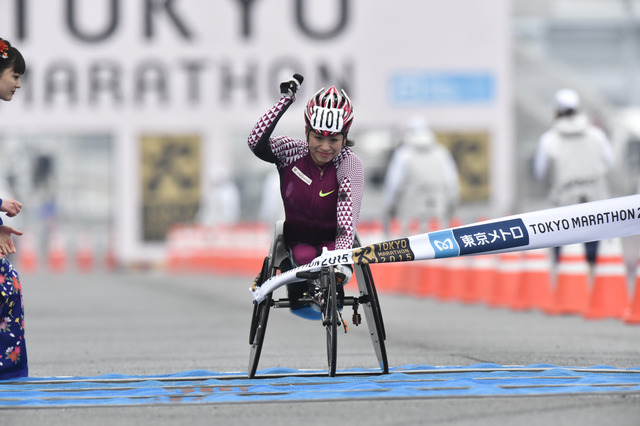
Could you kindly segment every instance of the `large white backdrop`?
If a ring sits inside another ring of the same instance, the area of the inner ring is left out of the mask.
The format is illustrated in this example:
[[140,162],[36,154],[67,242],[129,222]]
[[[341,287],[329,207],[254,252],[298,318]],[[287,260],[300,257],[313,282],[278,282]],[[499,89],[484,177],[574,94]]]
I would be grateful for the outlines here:
[[[397,0],[393,2],[357,0],[0,0],[0,36],[11,40],[25,55],[29,70],[22,89],[11,103],[0,103],[0,136],[59,134],[109,134],[113,141],[113,223],[120,257],[125,260],[152,259],[163,254],[163,242],[145,238],[144,223],[150,211],[163,203],[144,193],[145,166],[165,170],[167,164],[145,165],[146,157],[153,158],[154,140],[186,137],[203,183],[212,169],[231,169],[235,147],[247,135],[258,117],[277,99],[278,82],[295,71],[306,77],[299,100],[281,122],[279,131],[302,133],[302,100],[321,87],[332,84],[346,88],[357,109],[353,130],[397,126],[413,114],[421,113],[438,132],[486,132],[489,140],[489,204],[492,216],[509,215],[514,193],[514,149],[511,112],[510,15],[508,0],[478,1]],[[203,190],[206,186],[200,183],[184,191]],[[187,158],[182,166],[185,171],[194,165]],[[165,196],[165,205],[176,199],[176,194]]]

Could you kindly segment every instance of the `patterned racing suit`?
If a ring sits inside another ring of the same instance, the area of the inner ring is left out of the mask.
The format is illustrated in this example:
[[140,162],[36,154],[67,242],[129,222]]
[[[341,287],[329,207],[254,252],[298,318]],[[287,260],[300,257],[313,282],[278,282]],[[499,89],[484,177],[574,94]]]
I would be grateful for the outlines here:
[[352,247],[356,226],[359,216],[364,186],[364,174],[362,164],[358,156],[348,147],[344,147],[338,156],[322,170],[316,165],[310,155],[307,141],[296,140],[283,136],[272,138],[271,135],[278,121],[293,102],[292,98],[284,96],[257,123],[249,136],[248,145],[258,158],[276,164],[280,177],[280,188],[285,210],[285,241],[288,247],[300,243],[310,244],[321,250],[322,245],[328,243],[330,249],[348,249]]
[[[324,245],[330,250],[352,248],[357,223],[359,216],[364,187],[364,173],[361,161],[351,148],[345,146],[337,157],[322,169],[316,165],[312,158],[306,141],[293,139],[284,136],[270,137],[279,120],[295,99],[283,95],[275,106],[260,118],[250,134],[248,144],[253,153],[262,160],[276,164],[280,177],[280,187],[285,213],[284,236],[286,246],[292,251],[293,262],[297,265],[307,263],[320,254]],[[310,251],[295,250],[304,246],[315,248]],[[289,287],[291,297],[292,287]]]

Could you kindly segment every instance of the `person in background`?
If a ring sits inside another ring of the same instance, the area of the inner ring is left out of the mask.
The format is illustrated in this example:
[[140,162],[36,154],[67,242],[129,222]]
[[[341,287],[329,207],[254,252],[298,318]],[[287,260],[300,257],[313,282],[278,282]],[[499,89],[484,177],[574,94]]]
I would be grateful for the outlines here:
[[[282,270],[308,263],[321,254],[324,247],[330,250],[350,249],[353,245],[364,189],[364,172],[361,160],[352,149],[354,142],[347,136],[353,122],[354,110],[351,101],[345,92],[334,87],[320,89],[309,100],[304,111],[305,131],[303,140],[283,136],[271,137],[278,122],[295,100],[296,93],[302,82],[302,76],[295,75],[280,85],[281,96],[277,103],[264,115],[260,118],[249,135],[248,144],[253,153],[262,160],[275,164],[280,176],[280,189],[285,211],[284,234],[285,243],[290,253],[290,265],[281,266]],[[298,303],[306,290],[299,282],[287,286],[292,312],[309,319],[316,319],[320,313],[309,311],[308,303]],[[337,265],[335,274],[342,285],[338,286],[339,297],[344,294],[343,286],[350,278],[352,271],[348,265]]]
[[442,226],[447,225],[460,199],[460,192],[457,166],[450,151],[440,144],[424,118],[416,116],[410,120],[404,132],[402,143],[394,152],[385,175],[382,200],[386,231],[389,235],[389,223],[393,217],[398,217],[402,224],[402,236],[408,236],[412,230],[411,221],[419,225],[415,232],[424,232],[428,230],[428,224],[431,219],[437,219]]
[[[19,276],[6,255],[17,252],[11,234],[22,235],[20,231],[4,224],[0,217],[0,380],[9,379],[28,376],[27,354],[24,333],[24,319],[22,289]],[[21,86],[21,77],[26,70],[25,60],[19,51],[6,40],[0,38],[0,98],[4,101],[11,101],[15,93]],[[6,213],[7,217],[12,217],[20,213],[22,206],[21,202],[11,199],[1,199],[0,204],[0,211]]]
[[[558,91],[555,96],[555,119],[551,128],[542,135],[539,141],[533,164],[535,177],[540,181],[546,181],[549,189],[549,199],[553,206],[564,206],[609,198],[608,175],[614,165],[614,155],[609,140],[603,131],[590,123],[586,115],[581,112],[579,95],[573,90],[564,88]],[[595,265],[598,248],[598,241],[586,243],[585,248],[587,259],[591,267]],[[559,256],[560,248],[556,248],[556,260]]]
[[[637,279],[640,278],[638,275],[638,271],[640,268],[640,234],[629,236],[621,238],[625,265],[630,288],[634,288]],[[640,194],[640,176],[638,178],[634,194]],[[639,287],[634,291],[640,291],[640,287]]]
[[274,169],[264,177],[261,194],[259,213],[259,221],[269,227],[279,220],[285,220],[285,215],[284,208],[281,197],[278,195],[280,191],[280,178],[276,169]]
[[231,173],[225,170],[214,169],[209,172],[208,177],[207,184],[201,205],[196,216],[196,221],[201,224],[206,226],[227,225],[235,225],[240,219],[240,193],[232,177]]

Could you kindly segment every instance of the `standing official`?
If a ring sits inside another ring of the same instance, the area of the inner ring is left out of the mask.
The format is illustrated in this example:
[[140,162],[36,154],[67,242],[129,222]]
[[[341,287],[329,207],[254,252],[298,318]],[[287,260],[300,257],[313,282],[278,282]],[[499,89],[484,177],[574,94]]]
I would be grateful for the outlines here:
[[[599,200],[609,198],[608,175],[613,166],[614,157],[609,141],[604,132],[590,123],[588,118],[580,110],[580,100],[577,93],[570,89],[562,89],[555,94],[555,119],[551,128],[541,136],[534,160],[534,172],[537,179],[541,181],[546,180],[549,186],[549,199],[554,206],[562,206]],[[591,266],[595,265],[597,255],[598,241],[585,244],[587,257]]]

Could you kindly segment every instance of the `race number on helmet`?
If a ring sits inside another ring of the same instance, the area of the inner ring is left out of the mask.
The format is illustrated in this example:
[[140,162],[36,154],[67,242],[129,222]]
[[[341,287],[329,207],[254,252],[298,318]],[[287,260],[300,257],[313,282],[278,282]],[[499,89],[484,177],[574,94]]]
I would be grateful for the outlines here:
[[353,120],[353,107],[349,98],[343,90],[339,91],[333,86],[328,89],[320,89],[308,102],[305,111],[305,118],[306,132],[312,130],[324,136],[334,136],[338,134],[342,134],[346,136]]

